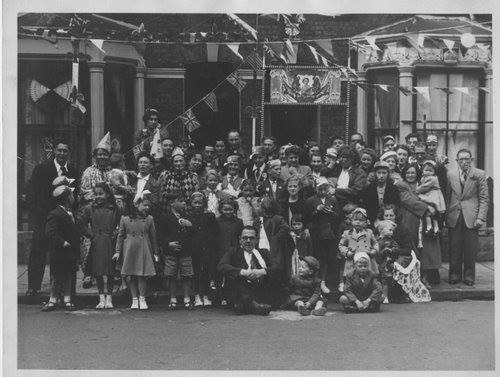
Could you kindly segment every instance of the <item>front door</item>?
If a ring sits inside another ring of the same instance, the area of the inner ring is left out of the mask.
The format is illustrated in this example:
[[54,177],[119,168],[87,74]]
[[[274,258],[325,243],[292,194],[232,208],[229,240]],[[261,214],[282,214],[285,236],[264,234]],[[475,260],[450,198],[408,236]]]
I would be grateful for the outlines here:
[[302,145],[308,140],[317,140],[317,136],[314,131],[317,127],[317,106],[285,105],[275,105],[266,107],[266,111],[270,110],[270,134],[276,138],[278,145],[283,145],[289,143]]

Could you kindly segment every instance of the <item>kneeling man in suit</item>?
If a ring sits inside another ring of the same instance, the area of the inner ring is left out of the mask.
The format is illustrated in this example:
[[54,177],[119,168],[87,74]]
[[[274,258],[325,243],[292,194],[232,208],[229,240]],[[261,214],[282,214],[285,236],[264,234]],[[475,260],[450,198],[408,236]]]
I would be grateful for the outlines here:
[[257,250],[256,246],[258,242],[258,238],[256,230],[252,226],[247,226],[243,228],[240,238],[240,246],[234,250],[227,251],[219,263],[217,269],[225,276],[231,301],[234,305],[235,311],[240,313],[253,314],[268,315],[272,307],[278,306],[279,303],[283,301],[283,291],[279,282],[279,268],[277,263],[272,259],[268,250]]

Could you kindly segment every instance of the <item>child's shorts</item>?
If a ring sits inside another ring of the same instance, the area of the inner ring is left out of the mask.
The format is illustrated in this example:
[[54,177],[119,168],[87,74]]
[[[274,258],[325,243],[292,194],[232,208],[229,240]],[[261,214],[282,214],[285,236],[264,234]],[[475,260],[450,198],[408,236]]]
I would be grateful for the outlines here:
[[177,278],[178,274],[182,278],[191,278],[194,274],[192,260],[192,256],[178,257],[172,256],[168,254],[165,258],[165,268],[164,273],[167,278]]

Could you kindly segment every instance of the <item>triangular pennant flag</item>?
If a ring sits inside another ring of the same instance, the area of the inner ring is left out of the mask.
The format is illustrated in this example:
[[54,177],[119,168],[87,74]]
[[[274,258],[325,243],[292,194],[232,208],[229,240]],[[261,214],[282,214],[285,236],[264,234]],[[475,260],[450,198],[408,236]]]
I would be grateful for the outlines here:
[[286,59],[283,59],[282,52],[283,52],[284,44],[281,42],[272,42],[268,43],[265,43],[264,48],[265,50],[271,57],[280,59],[281,60],[286,63]]
[[358,77],[357,73],[356,72],[353,68],[349,67],[346,68],[356,77]]
[[486,93],[490,93],[490,90],[488,88],[484,87],[480,87],[477,89],[484,91]]
[[436,87],[435,89],[441,90],[442,91],[447,94],[451,94],[453,93],[449,88],[443,87]]
[[214,92],[209,93],[205,98],[204,96],[204,101],[214,112],[218,112],[218,109],[216,96]]
[[347,78],[349,77],[348,73],[347,72],[347,68],[343,67],[340,68],[340,69],[343,75]]
[[452,89],[462,93],[466,95],[470,95],[470,91],[468,87],[453,87]]
[[103,149],[108,151],[109,153],[111,150],[111,144],[110,133],[109,130],[99,142],[95,148],[96,149]]
[[208,43],[206,44],[207,52],[207,61],[210,62],[217,62],[218,60],[218,54],[219,44],[215,43]]
[[376,84],[379,88],[387,92],[389,91],[388,88],[389,85],[383,84]]
[[240,44],[238,43],[230,43],[226,44],[229,49],[238,57],[242,60],[244,60],[242,56],[238,51]]
[[408,40],[412,47],[418,50],[420,46],[419,47],[418,40],[418,35],[416,34],[407,34],[406,36]]
[[414,87],[414,88],[418,93],[422,95],[427,102],[430,102],[430,96],[429,87]]
[[196,38],[196,33],[189,33],[189,39],[190,43],[191,43],[195,42]]
[[102,47],[104,42],[104,40],[102,39],[90,39],[90,40],[101,52],[105,54],[105,52]]
[[452,51],[453,48],[455,44],[455,41],[447,39],[442,39],[443,43],[445,44],[448,49],[448,50]]
[[382,50],[376,45],[376,40],[377,38],[373,36],[365,36],[365,39],[372,48],[378,51]]
[[329,62],[325,57],[320,54],[318,54],[320,58],[322,65],[326,66],[330,65],[328,64]]
[[134,158],[138,158],[137,157],[142,151],[142,143],[139,144],[133,147],[132,151],[134,155]]
[[191,109],[188,109],[183,115],[179,116],[179,117],[186,128],[190,133],[200,127],[200,124]]
[[261,56],[259,55],[257,51],[253,51],[248,57],[247,55],[246,61],[254,70],[258,70],[263,69],[263,60]]
[[227,16],[231,19],[244,30],[250,34],[256,42],[258,40],[257,33],[257,31],[247,23],[234,14],[227,14]]
[[316,62],[317,63],[319,64],[319,58],[317,50],[312,46],[306,43],[305,45],[308,47]]
[[418,46],[422,48],[424,47],[425,37],[423,34],[418,34],[417,38],[417,42]]
[[242,89],[246,86],[246,82],[240,78],[237,72],[236,71],[232,73],[226,78],[228,82],[232,84],[237,90],[241,92]]
[[477,47],[483,51],[487,52],[490,47],[489,45],[482,43],[476,43]]
[[316,42],[319,47],[320,47],[333,57],[334,57],[333,48],[331,40],[317,40]]
[[31,99],[35,102],[36,102],[42,97],[50,91],[50,89],[39,82],[37,80],[33,79],[30,84],[30,91]]
[[152,141],[151,146],[150,155],[157,159],[157,160],[163,157],[163,151],[161,143],[161,139],[160,130],[161,129],[157,128]]
[[370,86],[368,84],[359,82],[354,82],[355,85],[362,89],[366,92],[370,89]]
[[405,96],[410,95],[414,93],[413,88],[414,87],[408,86],[399,86],[398,90],[399,89]]
[[465,57],[466,53],[467,55],[468,48],[464,46],[461,44],[459,44],[459,49],[463,57]]
[[70,80],[58,86],[54,89],[52,90],[56,93],[63,98],[67,100],[70,100],[71,94],[71,82]]
[[162,140],[169,138],[169,134],[167,125],[163,125],[159,128],[161,139]]
[[286,61],[290,64],[296,64],[297,60],[297,55],[298,45],[294,45],[290,40],[291,39],[286,39],[285,41],[283,50],[282,55]]

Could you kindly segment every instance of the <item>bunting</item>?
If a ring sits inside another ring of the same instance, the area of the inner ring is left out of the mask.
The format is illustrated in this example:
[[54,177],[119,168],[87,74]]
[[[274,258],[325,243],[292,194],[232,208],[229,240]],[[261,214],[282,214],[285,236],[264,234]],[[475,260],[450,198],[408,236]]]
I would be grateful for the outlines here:
[[151,148],[150,155],[157,160],[163,157],[163,151],[161,143],[161,139],[160,130],[161,129],[157,128],[154,135],[151,145]]
[[453,89],[466,95],[470,96],[470,92],[468,87],[453,87]]
[[378,87],[386,92],[390,91],[388,89],[389,85],[383,84],[376,84]]
[[407,96],[413,94],[414,92],[413,87],[409,86],[398,86],[399,90],[405,95]]
[[209,106],[212,111],[217,112],[218,112],[218,109],[216,96],[214,92],[210,92],[207,96],[204,97],[204,102]]
[[333,48],[331,40],[318,40],[317,39],[316,44],[324,50],[333,58],[334,58]]
[[445,44],[449,51],[453,51],[452,50],[455,44],[455,41],[447,39],[442,39],[443,43]]
[[285,61],[286,61],[290,64],[296,64],[297,62],[297,56],[298,46],[293,44],[290,40],[291,39],[286,39],[283,50],[282,55]]
[[190,107],[184,114],[179,117],[189,133],[191,133],[195,130],[200,127],[200,123],[198,121],[196,117]]
[[447,94],[451,94],[453,93],[449,88],[443,87],[436,87],[438,88],[434,88],[440,90]]
[[375,42],[376,42],[376,37],[372,36],[365,36],[365,39],[371,47],[375,50],[380,51],[381,49],[377,46]]
[[133,147],[132,151],[134,155],[134,158],[138,158],[137,157],[142,151],[142,143],[139,144]]
[[240,78],[237,72],[238,71],[236,71],[232,73],[227,77],[227,81],[233,85],[239,92],[246,86],[246,82]]
[[428,102],[430,102],[430,94],[429,87],[414,87],[415,90]]
[[102,47],[103,47],[104,40],[102,39],[90,39],[91,43],[95,45],[101,52],[105,54],[106,53]]
[[242,60],[244,60],[243,56],[238,52],[240,44],[238,43],[229,43],[225,45],[238,57]]
[[259,70],[263,69],[263,60],[261,56],[256,52],[258,51],[255,51],[249,55],[246,60],[249,65],[255,70]]

